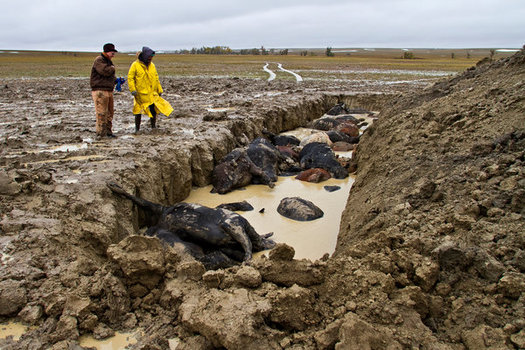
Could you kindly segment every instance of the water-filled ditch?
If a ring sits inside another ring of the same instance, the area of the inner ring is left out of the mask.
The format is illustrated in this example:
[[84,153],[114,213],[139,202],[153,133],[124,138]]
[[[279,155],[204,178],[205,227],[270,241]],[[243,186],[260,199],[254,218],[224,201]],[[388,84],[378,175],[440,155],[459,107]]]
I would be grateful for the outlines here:
[[[319,259],[326,253],[331,254],[335,248],[342,210],[344,209],[350,188],[354,180],[350,177],[343,180],[331,179],[321,183],[311,183],[297,180],[292,177],[280,177],[274,188],[270,188],[264,185],[254,185],[222,195],[215,193],[210,193],[211,186],[195,188],[185,202],[195,203],[211,207],[224,203],[246,201],[253,206],[255,210],[244,212],[237,212],[246,218],[259,234],[273,232],[273,240],[279,243],[285,243],[295,248],[295,259],[307,258],[313,260]],[[289,219],[279,214],[277,208],[281,199],[287,197],[299,197],[311,201],[324,212],[323,217],[315,220],[306,222]],[[339,190],[329,193],[323,186],[340,186]]]
[[[273,239],[278,243],[285,243],[295,249],[295,259],[304,259],[316,260],[322,258],[326,254],[331,255],[335,249],[342,212],[346,205],[348,196],[355,178],[351,175],[344,179],[331,179],[318,183],[312,183],[299,180],[292,176],[280,176],[273,188],[263,185],[250,185],[224,194],[212,193],[212,185],[193,188],[184,202],[214,207],[224,203],[247,201],[255,209],[238,213],[246,218],[259,234],[274,232]],[[298,221],[289,219],[278,213],[277,208],[281,199],[287,197],[299,197],[311,201],[325,213],[321,218],[311,221]],[[94,346],[100,349],[103,344],[115,346],[123,341],[127,344],[133,343],[136,339],[119,333],[114,337],[103,342],[95,340],[91,337],[83,337],[81,344],[85,346]],[[305,138],[316,131],[311,129],[299,128],[285,133],[300,138]],[[357,118],[367,122],[362,125],[361,132],[368,127],[373,120],[368,114],[353,114]],[[335,152],[341,157],[351,157],[353,152]],[[340,187],[334,191],[329,191],[326,187]],[[266,251],[255,255],[255,259]]]
[[[273,232],[273,239],[278,243],[286,243],[294,248],[296,259],[306,258],[313,260],[319,259],[325,254],[331,255],[335,249],[342,211],[345,207],[351,186],[354,180],[351,175],[344,179],[337,179],[333,178],[319,183],[312,183],[295,179],[295,176],[280,176],[273,189],[264,185],[252,185],[224,194],[212,193],[212,185],[194,188],[184,202],[194,203],[211,207],[215,207],[221,204],[246,201],[253,206],[254,210],[242,212],[237,212],[246,218],[259,234]],[[324,214],[321,218],[311,221],[298,221],[287,218],[278,213],[277,208],[281,200],[287,197],[299,197],[310,201],[322,210]],[[299,128],[285,133],[303,139],[320,130]],[[361,133],[373,120],[369,114],[355,114],[351,115],[365,122],[362,127]],[[346,158],[352,157],[352,152],[335,152],[339,157]],[[329,192],[329,186],[336,186],[340,188]]]
[[[275,243],[285,243],[295,248],[295,258],[299,259],[306,258],[314,260],[333,253],[336,245],[342,211],[345,207],[353,180],[352,176],[342,178],[333,174],[330,180],[319,183],[313,183],[297,180],[294,176],[280,176],[273,188],[263,185],[249,185],[225,194],[211,193],[211,172],[226,153],[216,148],[222,145],[227,151],[233,149],[228,141],[223,142],[203,143],[194,139],[194,146],[190,147],[191,157],[191,173],[187,174],[171,166],[170,174],[161,172],[162,183],[143,184],[134,191],[138,196],[157,203],[168,204],[180,202],[194,203],[213,208],[221,204],[246,201],[255,208],[251,211],[236,212],[246,218],[260,236],[272,232]],[[320,117],[334,105],[330,101],[341,102],[345,100],[338,95],[337,100],[328,97],[323,102],[323,111],[319,114],[319,102],[296,109],[282,111],[269,115],[264,122],[264,129],[274,130],[290,124],[294,126],[280,134],[291,135],[302,141],[315,133],[325,134],[326,142],[332,143],[323,131],[301,127]],[[287,218],[276,212],[281,200],[290,197],[299,197],[311,202],[322,210],[323,214],[321,218],[311,221],[298,221]],[[347,111],[340,116],[357,120],[361,134],[371,123],[378,112],[370,112],[379,108],[378,101],[385,101],[374,94],[369,100],[363,96],[349,98],[350,106],[346,105]],[[139,210],[132,219],[134,230],[149,225],[146,213]],[[236,121],[234,129],[229,128],[234,136],[241,134],[246,138],[246,132],[254,127],[247,121],[247,126],[241,127]],[[349,162],[352,152],[336,152],[337,156]],[[338,186],[337,191],[328,191],[324,186]],[[191,190],[187,187],[189,179],[195,187]],[[316,112],[316,118],[306,114]],[[355,102],[362,102],[363,108]],[[129,213],[129,209],[121,211]],[[160,200],[154,200],[159,195]],[[161,188],[157,184],[164,184]]]

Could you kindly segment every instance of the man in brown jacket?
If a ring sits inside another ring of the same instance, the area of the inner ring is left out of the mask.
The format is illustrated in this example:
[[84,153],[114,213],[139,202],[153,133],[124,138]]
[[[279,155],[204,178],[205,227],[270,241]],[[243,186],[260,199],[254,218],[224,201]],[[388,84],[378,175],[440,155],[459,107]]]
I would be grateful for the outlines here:
[[95,104],[96,120],[96,134],[100,137],[115,137],[112,131],[112,123],[114,111],[113,91],[116,83],[115,68],[112,59],[117,51],[112,43],[108,43],[103,46],[103,52],[94,61],[90,78],[90,84],[92,91],[92,96]]

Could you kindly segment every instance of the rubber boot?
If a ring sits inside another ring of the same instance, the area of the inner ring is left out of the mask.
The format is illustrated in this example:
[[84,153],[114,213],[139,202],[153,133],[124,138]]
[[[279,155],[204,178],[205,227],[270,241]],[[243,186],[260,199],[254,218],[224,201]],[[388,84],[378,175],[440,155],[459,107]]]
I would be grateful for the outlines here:
[[150,118],[151,127],[152,129],[156,128],[156,116],[152,116],[154,117]]
[[138,133],[140,129],[141,119],[141,114],[136,114],[134,115],[135,117],[135,133]]

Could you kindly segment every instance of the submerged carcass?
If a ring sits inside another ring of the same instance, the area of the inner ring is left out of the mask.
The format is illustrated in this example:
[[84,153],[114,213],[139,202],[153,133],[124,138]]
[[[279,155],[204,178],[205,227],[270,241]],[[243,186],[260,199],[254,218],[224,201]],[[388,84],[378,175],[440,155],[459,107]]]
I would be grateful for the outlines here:
[[253,252],[261,251],[272,248],[275,244],[272,240],[268,239],[273,233],[262,236],[258,234],[248,221],[240,215],[229,210],[220,208],[211,208],[200,205],[181,202],[171,206],[164,206],[135,196],[127,192],[120,186],[112,181],[107,184],[111,191],[130,200],[141,208],[148,215],[154,219],[154,224],[146,231],[146,235],[155,236],[172,245],[177,244],[183,244],[187,251],[210,268],[221,267],[225,265],[230,265],[235,261],[240,262],[250,260]]
[[279,172],[279,166],[284,157],[274,145],[264,138],[257,138],[244,148],[236,148],[225,156],[215,167],[212,174],[212,179],[213,191],[223,195],[237,188],[241,188],[250,184],[264,184],[273,188]]

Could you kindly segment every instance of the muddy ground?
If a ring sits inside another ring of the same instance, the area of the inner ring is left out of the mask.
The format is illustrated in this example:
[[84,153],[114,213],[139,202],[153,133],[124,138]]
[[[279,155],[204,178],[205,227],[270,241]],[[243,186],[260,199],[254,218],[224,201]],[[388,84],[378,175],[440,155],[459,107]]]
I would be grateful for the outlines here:
[[[1,148],[0,155],[0,248],[2,252],[0,278],[0,320],[15,319],[33,326],[19,341],[0,340],[2,349],[76,349],[82,333],[104,338],[116,331],[143,329],[143,335],[133,349],[514,349],[525,348],[524,292],[525,288],[525,55],[521,52],[510,58],[478,65],[457,76],[426,87],[419,85],[363,85],[357,82],[267,82],[245,79],[163,79],[162,83],[176,111],[173,117],[160,119],[158,130],[150,131],[145,122],[142,134],[134,135],[129,94],[116,95],[115,139],[95,139],[93,110],[87,79],[5,79],[0,87]],[[206,272],[202,265],[153,238],[136,235],[147,220],[129,203],[111,194],[105,184],[109,179],[121,183],[128,191],[164,205],[185,199],[192,186],[208,185],[213,164],[229,151],[261,134],[262,129],[278,132],[301,126],[319,117],[340,100],[349,106],[381,111],[379,119],[363,136],[357,151],[358,171],[343,217],[336,253],[319,261],[293,260],[293,250],[281,244],[266,257],[236,268]],[[223,113],[206,110],[219,107],[232,107]]]

